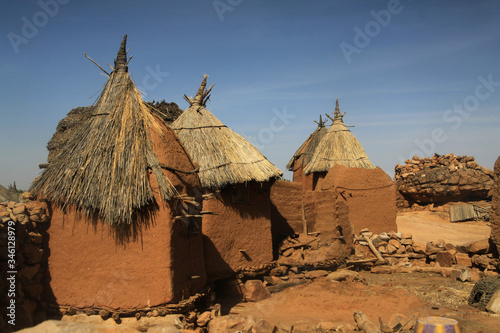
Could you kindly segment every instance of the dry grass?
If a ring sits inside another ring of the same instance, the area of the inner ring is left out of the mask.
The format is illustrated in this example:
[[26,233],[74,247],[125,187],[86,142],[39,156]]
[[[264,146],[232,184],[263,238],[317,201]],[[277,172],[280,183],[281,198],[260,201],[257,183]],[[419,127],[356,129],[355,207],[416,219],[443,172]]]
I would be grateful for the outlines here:
[[195,163],[200,166],[199,177],[204,188],[221,188],[229,184],[243,183],[254,180],[260,182],[281,176],[282,172],[271,163],[252,145],[246,140],[231,130],[204,107],[213,86],[206,90],[206,74],[195,98],[184,97],[191,104],[189,108],[173,122],[171,126]]
[[319,143],[324,136],[327,132],[325,125],[320,119],[320,123],[319,121],[318,126],[315,130],[302,145],[301,145],[287,165],[286,167],[289,171],[293,171],[295,163],[302,163],[302,167],[304,167],[310,162]]
[[316,147],[314,154],[304,170],[305,174],[309,174],[313,172],[327,172],[336,164],[342,165],[347,167],[351,167],[371,169],[376,168],[369,159],[360,143],[344,124],[343,119],[343,115],[339,112],[338,99],[333,119],[333,123]]
[[72,208],[94,220],[98,218],[113,226],[124,226],[149,220],[153,211],[158,207],[149,181],[148,168],[152,170],[160,189],[160,194],[164,200],[169,200],[175,193],[175,189],[160,168],[158,159],[152,149],[150,131],[153,127],[159,130],[156,118],[150,114],[128,73],[126,64],[125,37],[115,62],[115,67],[94,107],[91,117],[75,132],[48,167],[35,181],[31,190],[64,210]]

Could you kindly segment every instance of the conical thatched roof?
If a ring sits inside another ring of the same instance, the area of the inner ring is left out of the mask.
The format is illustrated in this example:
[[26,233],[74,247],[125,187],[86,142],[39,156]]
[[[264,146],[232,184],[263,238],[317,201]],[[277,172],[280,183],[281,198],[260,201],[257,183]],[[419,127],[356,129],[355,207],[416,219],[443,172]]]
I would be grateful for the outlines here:
[[342,120],[345,113],[341,114],[339,109],[338,98],[336,102],[336,107],[333,118],[327,115],[334,122],[319,143],[311,160],[303,171],[307,174],[314,172],[326,172],[336,164],[342,165],[348,167],[353,167],[371,169],[376,167],[370,161],[363,148],[359,142],[349,130]]
[[231,130],[205,108],[212,86],[206,91],[207,74],[205,75],[196,96],[192,98],[185,96],[190,105],[171,125],[183,145],[194,162],[199,165],[199,177],[204,188],[221,188],[229,184],[243,183],[254,180],[260,182],[281,176],[282,172],[271,163],[249,142]]
[[149,180],[148,169],[151,169],[160,189],[160,194],[164,200],[169,200],[176,192],[174,187],[162,172],[157,157],[153,151],[150,133],[151,128],[159,129],[158,118],[154,117],[142,100],[140,95],[128,73],[125,34],[115,61],[115,66],[99,98],[93,107],[91,116],[73,133],[61,150],[44,171],[35,181],[31,189],[35,193],[46,198],[64,210],[71,206],[93,219],[99,218],[114,226],[134,224],[149,218],[152,210],[158,208]]
[[[327,129],[325,125],[326,121],[323,121],[320,114],[319,122],[315,121],[318,125],[318,126],[315,130],[308,138],[299,148],[286,166],[289,171],[293,171],[296,163],[302,163],[302,167],[305,167],[310,161],[319,143],[323,137],[327,133]],[[302,157],[301,161],[298,160]]]

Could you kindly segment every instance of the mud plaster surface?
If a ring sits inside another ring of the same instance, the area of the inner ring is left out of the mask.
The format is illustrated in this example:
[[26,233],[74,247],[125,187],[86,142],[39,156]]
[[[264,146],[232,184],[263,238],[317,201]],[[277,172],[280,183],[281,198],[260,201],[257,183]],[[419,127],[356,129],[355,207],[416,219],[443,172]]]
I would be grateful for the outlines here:
[[346,202],[349,207],[349,218],[355,233],[359,233],[361,229],[367,228],[376,233],[392,231],[396,231],[396,191],[394,183],[386,173],[380,168],[373,169],[353,168],[349,168],[339,165],[335,165],[328,173],[326,177],[320,182],[321,190],[332,190],[337,191]]
[[225,277],[242,268],[249,268],[269,263],[273,260],[271,220],[270,184],[251,182],[246,185],[249,186],[249,201],[245,203],[232,203],[231,187],[225,187],[214,199],[204,200],[203,209],[217,213],[219,215],[204,215],[203,220],[203,231],[205,247],[206,266],[209,277],[214,279]]

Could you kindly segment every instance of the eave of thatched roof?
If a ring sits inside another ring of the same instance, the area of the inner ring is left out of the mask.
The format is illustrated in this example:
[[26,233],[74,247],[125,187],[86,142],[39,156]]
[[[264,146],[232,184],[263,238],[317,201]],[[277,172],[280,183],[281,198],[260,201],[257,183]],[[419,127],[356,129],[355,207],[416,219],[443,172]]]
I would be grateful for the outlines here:
[[140,95],[128,73],[125,35],[116,59],[114,68],[99,98],[92,109],[92,113],[72,135],[46,169],[35,181],[31,189],[35,193],[46,198],[64,210],[68,207],[74,207],[78,211],[93,219],[98,218],[112,225],[129,225],[149,217],[150,209],[158,207],[149,180],[149,169],[151,169],[160,189],[160,194],[164,200],[169,200],[175,193],[175,189],[163,173],[152,147],[150,132],[152,128],[159,129],[158,118],[154,117],[143,102]]
[[[319,143],[328,130],[325,126],[326,121],[322,121],[321,114],[319,122],[315,121],[318,125],[318,126],[315,130],[302,145],[301,145],[287,165],[286,167],[289,171],[293,171],[294,167],[297,162],[301,162],[304,168],[310,161]],[[301,161],[298,160],[302,157]]]
[[206,90],[206,74],[195,98],[184,97],[192,105],[174,121],[171,126],[184,146],[194,163],[199,165],[199,177],[204,188],[221,188],[227,185],[253,181],[261,182],[282,176],[282,172],[264,157],[253,145],[236,133],[231,130],[204,107],[213,86]]
[[335,113],[334,111],[334,119],[329,116],[333,123],[316,148],[314,154],[304,170],[307,175],[313,172],[327,172],[336,164],[342,165],[347,167],[351,167],[371,169],[376,167],[370,161],[361,144],[349,130],[343,121],[344,114],[340,113],[339,107],[337,98]]

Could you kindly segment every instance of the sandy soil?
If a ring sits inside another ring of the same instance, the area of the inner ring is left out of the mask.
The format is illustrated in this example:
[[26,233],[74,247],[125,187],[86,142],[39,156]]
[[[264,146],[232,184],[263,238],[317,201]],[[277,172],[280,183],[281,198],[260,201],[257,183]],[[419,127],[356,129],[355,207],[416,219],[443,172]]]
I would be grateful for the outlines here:
[[353,316],[354,311],[358,310],[366,314],[377,325],[379,317],[388,324],[394,315],[401,314],[410,320],[413,316],[413,323],[419,318],[429,316],[443,316],[455,318],[459,321],[462,332],[468,333],[466,326],[483,327],[484,332],[500,332],[500,316],[481,312],[474,308],[467,305],[467,300],[474,283],[464,283],[446,278],[434,273],[394,274],[374,274],[363,272],[368,284],[357,282],[331,282],[326,277],[318,279],[308,284],[289,288],[279,293],[273,294],[271,298],[255,303],[239,303],[230,310],[229,314],[252,316],[264,319],[288,331],[294,326],[294,332],[312,332],[320,322],[330,322],[336,325],[348,324],[355,327]]
[[427,211],[410,212],[398,213],[397,220],[398,231],[405,233],[412,233],[414,241],[425,244],[429,241],[433,241],[442,239],[455,245],[467,245],[473,242],[489,238],[491,230],[487,223],[482,221],[472,222],[461,222],[453,223],[449,222],[448,214],[442,213],[438,213]]

